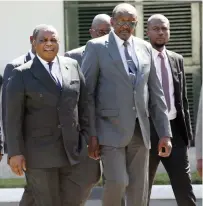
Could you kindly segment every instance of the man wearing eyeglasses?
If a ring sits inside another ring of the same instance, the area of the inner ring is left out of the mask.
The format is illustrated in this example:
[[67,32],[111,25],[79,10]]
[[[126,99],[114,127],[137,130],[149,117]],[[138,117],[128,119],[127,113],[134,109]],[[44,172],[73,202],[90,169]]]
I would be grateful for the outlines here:
[[123,3],[115,7],[112,14],[111,23],[113,30],[107,35],[89,41],[86,46],[81,69],[85,77],[89,95],[88,99],[89,103],[90,116],[89,121],[90,126],[89,133],[89,146],[88,148],[89,156],[94,159],[101,159],[103,166],[105,181],[103,199],[103,206],[121,206],[121,199],[126,193],[127,201],[126,199],[127,206],[146,206],[148,194],[148,169],[150,142],[150,137],[149,112],[154,124],[160,139],[158,145],[160,157],[169,157],[172,147],[170,137],[172,137],[170,125],[167,115],[167,107],[161,84],[157,76],[152,56],[152,48],[150,44],[138,38],[133,36],[134,31],[137,23],[137,11],[131,4]]
[[[99,14],[95,16],[92,22],[91,28],[89,30],[91,37],[94,38],[100,37],[105,35],[109,33],[111,29],[110,20],[110,16],[109,16],[106,14]],[[83,46],[72,50],[65,53],[65,56],[72,58],[78,61],[78,62],[81,67],[82,61],[82,57],[84,53],[85,49],[85,46]]]

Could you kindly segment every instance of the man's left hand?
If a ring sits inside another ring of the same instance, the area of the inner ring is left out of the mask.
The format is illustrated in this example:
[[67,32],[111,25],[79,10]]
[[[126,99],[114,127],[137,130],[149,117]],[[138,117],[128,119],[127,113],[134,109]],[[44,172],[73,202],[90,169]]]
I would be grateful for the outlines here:
[[161,157],[169,157],[171,153],[172,147],[172,145],[170,137],[165,137],[167,136],[163,137],[159,140],[158,147],[158,155]]

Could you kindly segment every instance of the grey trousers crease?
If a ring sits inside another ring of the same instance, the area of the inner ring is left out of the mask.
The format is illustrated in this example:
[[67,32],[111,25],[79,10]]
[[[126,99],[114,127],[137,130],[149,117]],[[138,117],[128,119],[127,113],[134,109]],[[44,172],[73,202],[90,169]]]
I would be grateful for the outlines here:
[[35,202],[34,198],[32,194],[32,191],[30,185],[26,185],[24,189],[24,192],[21,199],[19,203],[19,206],[34,206],[36,205]]
[[75,165],[71,167],[70,165],[65,167],[58,168],[42,169],[34,169],[28,168],[26,172],[26,176],[30,191],[29,192],[33,195],[33,199],[35,203],[35,206],[84,206],[86,201],[88,198],[94,185],[99,181],[100,177],[100,166],[98,161],[93,160],[88,157],[83,156],[83,159],[80,164]]
[[137,124],[135,130],[134,136],[133,136],[131,141],[127,147],[118,148],[107,146],[101,146],[101,157],[105,179],[103,198],[103,206],[121,206],[122,198],[126,195],[126,206],[136,206],[134,205],[143,206],[147,206],[148,188],[148,172],[149,154],[149,150],[145,147],[140,130],[139,124]]

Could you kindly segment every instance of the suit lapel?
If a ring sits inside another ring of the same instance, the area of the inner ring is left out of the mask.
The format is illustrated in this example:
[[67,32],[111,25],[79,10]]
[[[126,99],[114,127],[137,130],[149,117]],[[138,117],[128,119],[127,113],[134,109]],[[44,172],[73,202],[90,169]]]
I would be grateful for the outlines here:
[[62,80],[62,92],[65,91],[69,84],[70,80],[70,76],[68,70],[68,68],[66,64],[63,60],[63,59],[58,56],[58,58],[57,56],[61,72]]
[[51,78],[49,74],[40,61],[36,56],[33,60],[33,64],[31,68],[30,69],[31,73],[32,72],[36,79],[37,78],[41,83],[42,84],[48,89],[48,90],[57,95],[60,95],[60,89],[56,84],[52,78]]
[[140,65],[140,60],[143,59],[143,56],[141,56],[142,52],[140,52],[140,48],[139,48],[137,44],[136,46],[136,41],[134,37],[133,40],[133,49],[134,49],[137,61],[136,67],[139,73],[140,71],[140,67],[141,63]]
[[180,81],[178,74],[178,70],[175,57],[172,54],[168,49],[166,52],[166,53],[168,57],[169,63],[171,68],[173,80],[174,88],[175,97],[175,101],[177,101],[179,99],[180,95],[180,87],[181,89],[180,84],[181,84]]
[[178,73],[178,69],[176,65],[177,65],[176,62],[175,58],[173,56],[170,52],[170,51],[167,50],[166,52],[168,57],[169,63],[171,68],[173,79],[176,83],[179,83]]
[[105,42],[106,46],[108,49],[109,53],[113,60],[116,64],[117,68],[123,75],[125,77],[129,80],[129,84],[130,82],[128,75],[126,71],[122,60],[120,54],[114,37],[112,32],[110,32],[109,35],[109,41],[107,41]]

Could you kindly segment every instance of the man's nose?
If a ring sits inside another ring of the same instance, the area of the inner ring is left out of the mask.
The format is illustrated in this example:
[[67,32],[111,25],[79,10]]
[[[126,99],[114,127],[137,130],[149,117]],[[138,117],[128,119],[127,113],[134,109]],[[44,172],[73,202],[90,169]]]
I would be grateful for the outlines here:
[[162,35],[163,34],[163,30],[161,29],[159,29],[159,34]]
[[51,44],[52,46],[52,41],[48,40],[46,43],[46,45],[50,46]]

